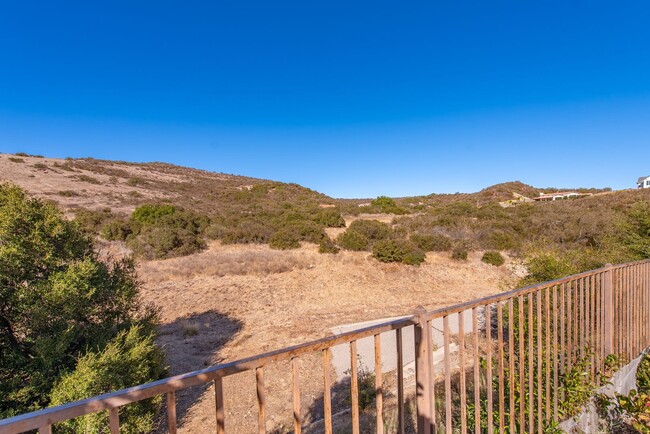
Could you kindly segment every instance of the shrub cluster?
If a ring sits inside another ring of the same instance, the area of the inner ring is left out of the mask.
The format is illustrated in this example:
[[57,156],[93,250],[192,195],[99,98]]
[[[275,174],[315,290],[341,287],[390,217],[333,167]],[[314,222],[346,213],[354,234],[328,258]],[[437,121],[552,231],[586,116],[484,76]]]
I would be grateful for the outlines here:
[[425,261],[425,252],[419,248],[414,244],[409,241],[401,239],[397,240],[382,240],[377,242],[373,245],[372,254],[373,257],[382,262],[398,262],[410,265],[418,265]]
[[[153,344],[157,315],[154,308],[141,305],[134,262],[129,259],[113,263],[99,260],[89,236],[81,230],[79,224],[67,220],[53,204],[36,199],[30,199],[17,187],[0,184],[0,237],[3,247],[0,251],[0,280],[2,284],[0,335],[0,419],[45,407],[159,379],[165,375],[162,352]],[[141,432],[150,430],[158,408],[157,401],[137,405],[120,415],[121,423],[130,432]],[[98,425],[85,421],[104,415],[78,419],[57,426],[57,432],[100,432]]]
[[505,263],[505,259],[503,257],[499,252],[495,251],[488,251],[483,254],[481,261],[494,266],[498,267],[504,264]]

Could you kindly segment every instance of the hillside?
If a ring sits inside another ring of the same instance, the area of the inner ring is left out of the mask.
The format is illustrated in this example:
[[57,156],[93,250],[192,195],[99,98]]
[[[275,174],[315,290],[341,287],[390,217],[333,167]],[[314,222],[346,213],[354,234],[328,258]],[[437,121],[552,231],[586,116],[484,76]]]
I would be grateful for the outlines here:
[[234,207],[256,186],[264,186],[277,191],[276,198],[290,201],[305,200],[317,202],[330,200],[325,196],[294,184],[286,184],[242,176],[224,174],[177,166],[165,163],[133,163],[91,159],[61,159],[32,156],[0,154],[0,180],[9,181],[18,185],[34,195],[56,201],[69,212],[79,208],[95,209],[109,208],[113,211],[131,213],[139,204],[155,202],[173,203],[198,212],[211,214],[230,207]]
[[[512,198],[514,192],[531,198],[545,191],[517,182],[494,185],[476,193],[441,194],[381,201],[384,205],[359,206],[372,200],[338,200],[297,185],[203,171],[159,163],[130,163],[85,159],[70,160],[0,154],[0,179],[18,184],[31,194],[58,202],[70,217],[75,217],[95,235],[103,257],[117,258],[134,253],[138,254],[138,276],[142,284],[144,301],[156,305],[161,313],[159,344],[164,348],[172,375],[325,336],[337,325],[400,315],[477,298],[514,287],[536,263],[527,261],[541,257],[540,272],[533,278],[546,279],[599,266],[606,261],[625,261],[630,257],[613,248],[619,239],[620,223],[635,205],[650,202],[650,191],[619,191],[571,200],[526,204],[504,209],[498,203]],[[199,432],[214,419],[210,390],[192,390],[179,395],[180,432]],[[374,245],[406,245],[422,252],[423,261],[419,266],[385,263],[373,257]],[[256,405],[253,387],[242,391],[242,384],[253,384],[250,378],[226,382],[227,395],[239,397],[228,405],[232,412],[245,415]],[[149,254],[155,243],[192,239],[197,249],[164,251],[159,256]],[[284,401],[269,402],[269,417],[277,426],[287,422]],[[505,258],[505,266],[494,266],[481,261],[485,250],[498,250]],[[279,367],[272,367],[268,387],[287,389]],[[250,432],[256,420],[243,418],[235,423],[235,432]],[[305,377],[305,390],[317,395],[321,379]],[[354,241],[365,240],[365,246],[348,245],[343,234],[356,232]],[[114,240],[106,240],[105,227],[120,229]],[[467,260],[451,260],[451,251],[467,253]],[[320,253],[319,243],[333,247],[330,254]],[[140,207],[153,203],[163,207]]]

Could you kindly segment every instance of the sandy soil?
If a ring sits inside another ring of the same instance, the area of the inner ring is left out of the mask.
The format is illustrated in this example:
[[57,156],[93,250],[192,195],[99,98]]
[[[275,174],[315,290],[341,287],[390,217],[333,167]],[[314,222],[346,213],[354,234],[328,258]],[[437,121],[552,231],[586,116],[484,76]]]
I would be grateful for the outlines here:
[[[423,308],[428,310],[491,294],[511,287],[516,279],[512,265],[498,268],[482,263],[480,252],[472,252],[467,262],[451,261],[447,254],[428,254],[426,263],[418,267],[381,263],[369,257],[368,253],[343,251],[336,255],[318,254],[316,246],[308,245],[293,251],[276,251],[264,246],[223,246],[214,241],[207,251],[187,257],[141,263],[138,273],[143,282],[144,298],[160,306],[163,324],[160,343],[165,347],[172,375],[327,336],[330,327],[341,324],[412,313]],[[225,384],[227,417],[234,432],[251,432],[257,420],[253,375],[247,372],[228,379]],[[201,389],[180,395],[181,432],[208,432],[214,429],[214,403],[212,393]],[[290,421],[290,369],[281,365],[267,369],[267,388],[275,392],[269,399],[267,414],[269,429]],[[319,371],[318,360],[307,358],[303,361],[305,408],[318,399],[320,376],[311,377],[308,372]]]

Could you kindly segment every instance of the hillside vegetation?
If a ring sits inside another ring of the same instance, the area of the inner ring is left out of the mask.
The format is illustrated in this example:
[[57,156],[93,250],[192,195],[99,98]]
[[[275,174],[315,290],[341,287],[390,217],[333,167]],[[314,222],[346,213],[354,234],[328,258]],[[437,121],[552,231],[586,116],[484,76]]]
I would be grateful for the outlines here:
[[[110,240],[125,241],[136,255],[149,259],[183,256],[205,249],[206,240],[214,239],[226,244],[267,244],[279,250],[298,248],[304,242],[320,244],[320,252],[334,254],[341,249],[370,252],[380,261],[417,265],[425,260],[424,251],[447,251],[461,261],[468,251],[483,250],[505,251],[528,261],[532,281],[593,268],[608,262],[617,262],[644,257],[644,252],[632,247],[629,232],[639,222],[642,206],[650,197],[649,192],[632,190],[616,192],[585,188],[573,190],[596,195],[563,201],[524,203],[516,207],[502,208],[498,203],[513,198],[514,194],[532,197],[557,189],[538,189],[517,181],[496,185],[475,193],[440,194],[394,199],[383,196],[370,200],[348,200],[334,199],[298,185],[213,173],[161,163],[140,164],[86,159],[56,160],[21,155],[0,157],[0,163],[19,185],[31,192],[55,200],[68,208],[86,231]],[[345,228],[345,216],[357,219],[335,237],[328,236],[328,228]],[[98,206],[85,208],[82,198],[91,194]],[[375,221],[374,214],[394,215],[390,223]],[[62,182],[73,183],[74,189],[52,191]]]

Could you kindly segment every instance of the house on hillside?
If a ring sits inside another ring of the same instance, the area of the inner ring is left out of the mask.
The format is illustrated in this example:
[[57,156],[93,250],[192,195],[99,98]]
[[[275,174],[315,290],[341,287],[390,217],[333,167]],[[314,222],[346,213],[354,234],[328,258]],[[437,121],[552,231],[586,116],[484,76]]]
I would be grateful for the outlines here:
[[650,188],[650,176],[646,176],[644,177],[639,177],[637,181],[637,184],[638,188]]
[[553,201],[558,200],[573,199],[581,197],[589,196],[593,195],[590,193],[566,192],[557,192],[549,194],[542,194],[538,197],[533,198],[533,200],[538,201]]

